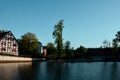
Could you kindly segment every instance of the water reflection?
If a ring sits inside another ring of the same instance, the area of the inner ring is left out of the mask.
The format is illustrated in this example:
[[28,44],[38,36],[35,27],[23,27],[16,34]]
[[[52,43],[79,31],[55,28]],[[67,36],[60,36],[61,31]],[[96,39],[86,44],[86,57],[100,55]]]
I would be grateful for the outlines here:
[[0,80],[120,80],[120,75],[119,77],[120,71],[120,63],[118,62],[102,62],[86,63],[58,63],[42,62],[34,62],[32,63],[0,63]]
[[35,74],[34,73],[35,79],[33,80],[41,80],[39,79],[46,80],[68,80],[69,76],[69,70],[68,63],[61,63],[63,64],[59,63],[48,63],[50,62],[46,63],[48,62],[44,62],[37,64],[39,63],[34,62],[32,66],[33,66]]
[[120,64],[119,66],[120,63],[116,62],[106,62],[105,64],[104,62],[102,68],[101,73],[100,80],[120,80],[119,73],[120,75]]
[[27,79],[31,80],[30,79],[32,80],[32,77],[29,75],[32,75],[31,69],[30,65],[31,67],[31,63],[0,63],[0,80],[29,80]]

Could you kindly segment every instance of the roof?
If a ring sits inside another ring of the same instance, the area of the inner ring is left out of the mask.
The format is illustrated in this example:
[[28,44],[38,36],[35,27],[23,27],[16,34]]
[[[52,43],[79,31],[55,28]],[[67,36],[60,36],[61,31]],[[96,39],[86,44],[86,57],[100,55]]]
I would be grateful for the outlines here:
[[[8,32],[4,32],[0,33],[0,40],[5,37],[5,35],[9,34],[7,33],[13,33],[10,31],[6,31]],[[13,35],[15,40],[17,41],[14,35],[12,34]]]
[[8,32],[4,32],[0,33],[0,39],[1,39],[7,34],[12,31],[6,31]]

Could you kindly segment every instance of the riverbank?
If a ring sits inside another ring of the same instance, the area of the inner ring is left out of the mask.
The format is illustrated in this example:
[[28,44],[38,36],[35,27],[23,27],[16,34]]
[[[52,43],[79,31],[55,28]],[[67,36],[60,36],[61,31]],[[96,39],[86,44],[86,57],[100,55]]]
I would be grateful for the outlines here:
[[110,59],[106,60],[108,59],[104,60],[94,60],[82,59],[59,59],[53,60],[55,59],[50,59],[46,61],[51,62],[120,62],[120,59]]
[[45,60],[45,58],[39,58],[41,59],[37,58],[33,58],[23,57],[11,56],[0,55],[0,63],[15,62],[27,62],[38,61]]
[[41,61],[54,62],[120,62],[120,58],[116,58],[104,59],[52,59],[40,58],[36,58],[24,57],[16,56],[12,56],[0,55],[0,63],[6,63],[19,62],[28,62],[37,61]]

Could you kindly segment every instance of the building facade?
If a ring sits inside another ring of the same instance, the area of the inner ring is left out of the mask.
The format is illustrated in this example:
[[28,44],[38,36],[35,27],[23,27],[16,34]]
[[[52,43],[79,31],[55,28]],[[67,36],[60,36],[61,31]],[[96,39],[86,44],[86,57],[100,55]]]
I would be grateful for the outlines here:
[[42,43],[40,42],[38,42],[38,46],[37,53],[40,54],[42,53]]
[[47,47],[45,46],[43,46],[43,55],[46,56],[47,54]]
[[11,31],[6,31],[8,32],[4,32],[0,33],[0,54],[5,54],[14,55],[18,55],[18,44],[16,39],[12,33]]

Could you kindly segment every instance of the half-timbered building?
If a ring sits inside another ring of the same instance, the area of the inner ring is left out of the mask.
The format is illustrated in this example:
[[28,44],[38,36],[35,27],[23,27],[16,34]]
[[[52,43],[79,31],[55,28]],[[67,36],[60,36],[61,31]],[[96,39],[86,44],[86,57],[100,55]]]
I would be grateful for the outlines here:
[[14,55],[18,55],[18,44],[16,39],[12,33],[11,31],[6,31],[8,32],[4,32],[0,33],[0,54],[5,54]]

